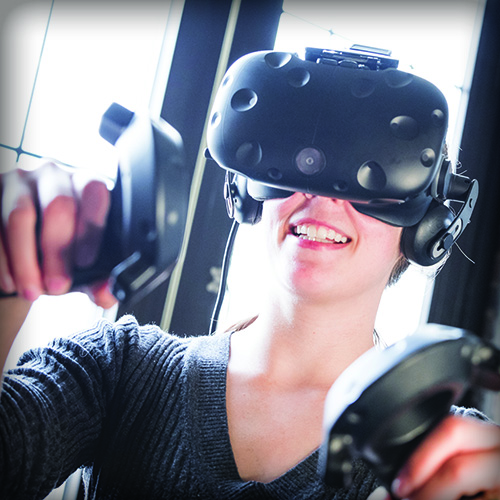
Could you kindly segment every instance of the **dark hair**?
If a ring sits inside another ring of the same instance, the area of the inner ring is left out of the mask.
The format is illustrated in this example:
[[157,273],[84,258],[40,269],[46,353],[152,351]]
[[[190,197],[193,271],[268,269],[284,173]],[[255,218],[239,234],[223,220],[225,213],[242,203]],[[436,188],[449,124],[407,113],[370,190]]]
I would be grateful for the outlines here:
[[391,286],[397,283],[401,277],[411,264],[406,257],[402,254],[397,261],[392,270],[386,286]]

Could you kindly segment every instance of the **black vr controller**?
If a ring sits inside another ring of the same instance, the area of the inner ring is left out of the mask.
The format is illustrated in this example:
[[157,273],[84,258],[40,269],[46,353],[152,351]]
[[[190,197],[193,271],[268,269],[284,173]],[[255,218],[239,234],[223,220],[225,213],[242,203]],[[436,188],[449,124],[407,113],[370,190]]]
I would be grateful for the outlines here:
[[[403,227],[402,250],[415,263],[426,266],[439,262],[461,234],[469,221],[478,195],[478,182],[454,173],[443,153],[448,120],[447,102],[441,92],[428,81],[397,69],[398,62],[377,51],[333,51],[309,48],[304,61],[291,53],[268,51],[257,52],[242,57],[228,69],[216,97],[207,134],[209,156],[227,171],[225,193],[229,214],[239,222],[255,223],[260,220],[262,204],[265,199],[285,197],[296,191],[349,200],[357,210],[390,224]],[[449,201],[460,201],[461,208],[455,215]]]
[[500,391],[500,350],[466,331],[456,328],[430,324],[422,327],[412,335],[382,350],[373,348],[359,358],[343,372],[331,388],[326,399],[324,417],[324,441],[320,451],[320,472],[328,484],[339,487],[350,484],[353,461],[360,458],[370,467],[388,491],[397,474],[411,454],[423,440],[450,412],[451,406],[459,403],[465,392],[473,386]]
[[74,288],[111,276],[113,293],[121,302],[130,304],[142,298],[169,276],[178,258],[184,233],[189,195],[189,177],[186,167],[182,138],[176,130],[163,120],[154,120],[147,116],[132,112],[114,102],[103,115],[99,132],[101,136],[117,148],[119,162],[117,180],[111,194],[111,206],[98,258],[91,267],[74,269]]

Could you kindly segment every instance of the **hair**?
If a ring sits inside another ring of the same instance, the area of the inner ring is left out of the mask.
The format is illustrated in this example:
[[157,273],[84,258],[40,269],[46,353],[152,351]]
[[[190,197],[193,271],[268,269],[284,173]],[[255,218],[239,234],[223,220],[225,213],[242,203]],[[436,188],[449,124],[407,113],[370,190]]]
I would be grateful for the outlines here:
[[249,326],[257,319],[258,315],[259,314],[257,314],[253,316],[237,322],[228,327],[223,331],[227,332],[237,332],[245,329]]
[[410,267],[410,262],[402,253],[394,266],[388,279],[387,286],[392,286],[396,284],[404,273]]
[[451,247],[440,261],[427,267],[423,267],[409,261],[405,255],[401,254],[399,258],[396,262],[392,270],[390,275],[386,286],[389,287],[395,285],[410,266],[410,265],[415,266],[419,268],[429,276],[427,277],[434,279],[440,272],[446,263],[451,254]]

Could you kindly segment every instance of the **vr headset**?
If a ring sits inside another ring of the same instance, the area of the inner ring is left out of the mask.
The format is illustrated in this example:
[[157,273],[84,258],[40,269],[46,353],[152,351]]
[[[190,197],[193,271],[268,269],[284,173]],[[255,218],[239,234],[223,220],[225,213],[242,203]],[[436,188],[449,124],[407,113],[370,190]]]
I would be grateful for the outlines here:
[[[288,52],[260,51],[243,56],[231,66],[223,79],[212,108],[207,137],[208,147],[207,154],[226,170],[225,196],[229,215],[241,223],[255,223],[260,220],[263,200],[285,197],[297,192],[348,200],[360,212],[392,225],[403,227],[402,250],[408,259],[422,266],[428,266],[441,261],[469,223],[478,194],[478,182],[454,173],[444,152],[448,118],[447,102],[441,92],[428,81],[397,69],[398,61],[389,57],[390,52],[353,45],[350,51],[337,51],[308,48],[304,60]],[[451,200],[461,202],[461,207],[456,214],[450,205]]]

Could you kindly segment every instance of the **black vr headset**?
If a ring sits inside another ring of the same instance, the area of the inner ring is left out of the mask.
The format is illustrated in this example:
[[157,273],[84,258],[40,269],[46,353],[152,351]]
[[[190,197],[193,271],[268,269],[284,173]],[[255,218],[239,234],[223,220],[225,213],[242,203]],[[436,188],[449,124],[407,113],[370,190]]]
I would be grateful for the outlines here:
[[[269,51],[251,53],[237,60],[228,70],[218,91],[211,114],[207,135],[208,155],[227,171],[225,193],[229,215],[241,223],[255,223],[260,220],[263,200],[284,197],[298,192],[349,200],[358,211],[392,225],[403,227],[402,250],[408,259],[422,266],[428,266],[440,262],[468,224],[478,195],[478,182],[454,173],[444,152],[448,118],[447,102],[441,92],[428,81],[397,69],[398,61],[389,57],[390,52],[353,46],[350,51],[336,51],[308,48],[304,60],[290,53]],[[452,210],[451,200],[462,204],[457,213]]]
[[[348,200],[360,212],[404,229],[401,244],[405,257],[420,265],[427,266],[441,261],[468,223],[478,196],[478,182],[454,173],[444,153],[448,114],[445,98],[437,88],[425,80],[397,69],[398,61],[389,57],[390,52],[354,46],[347,52],[308,48],[304,61],[290,53],[265,51],[248,54],[235,62],[226,73],[215,100],[207,133],[208,155],[226,170],[225,196],[229,214],[239,223],[255,223],[260,221],[263,200],[288,196],[296,191]],[[123,302],[136,301],[168,276],[179,255],[187,212],[189,185],[182,140],[169,124],[138,115],[113,102],[102,118],[100,134],[118,149],[120,159],[117,183],[112,192],[110,215],[97,263],[89,268],[74,269],[74,282],[77,287],[112,274],[114,294]],[[461,202],[456,214],[449,203]]]

